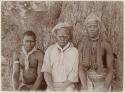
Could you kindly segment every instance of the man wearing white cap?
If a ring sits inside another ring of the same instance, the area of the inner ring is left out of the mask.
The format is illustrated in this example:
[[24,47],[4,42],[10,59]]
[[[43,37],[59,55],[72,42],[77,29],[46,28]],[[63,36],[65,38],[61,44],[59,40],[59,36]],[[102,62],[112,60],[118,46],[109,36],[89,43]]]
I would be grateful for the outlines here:
[[46,80],[47,86],[47,91],[74,91],[74,83],[77,82],[78,82],[78,62],[79,64],[78,57],[78,51],[73,45],[71,41],[70,42],[72,35],[72,28],[73,28],[70,24],[66,23],[59,23],[53,28],[52,33],[54,33],[57,39],[57,43],[54,44],[49,47],[48,48],[45,53],[43,66],[41,71],[44,72],[45,82]]
[[[93,13],[92,13],[86,18],[85,23],[85,27],[87,31],[87,36],[86,36],[83,38],[81,43],[78,48],[79,52],[80,60],[79,71],[79,75],[82,86],[82,90],[85,91],[109,91],[111,87],[111,82],[113,74],[113,63],[112,65],[113,59],[113,51],[111,45],[107,40],[103,38],[101,32],[103,26],[105,26],[101,24],[101,21],[99,17],[98,17]],[[106,60],[103,60],[104,56]]]

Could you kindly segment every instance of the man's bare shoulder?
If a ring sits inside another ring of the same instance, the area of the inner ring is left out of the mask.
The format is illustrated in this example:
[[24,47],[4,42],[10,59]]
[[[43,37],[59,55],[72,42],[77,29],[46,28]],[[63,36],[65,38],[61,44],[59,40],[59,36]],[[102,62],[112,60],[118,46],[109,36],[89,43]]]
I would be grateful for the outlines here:
[[35,51],[36,56],[38,56],[41,55],[39,56],[43,55],[44,55],[44,54],[43,50],[42,50],[38,48],[37,49],[36,53]]
[[21,48],[19,47],[17,48],[15,48],[13,54],[13,60],[16,61],[20,59],[21,52]]
[[103,40],[102,43],[103,48],[107,50],[112,49],[112,46],[110,41],[108,40]]
[[88,36],[84,35],[78,43],[78,48],[79,50],[83,48],[84,45],[84,43],[85,45],[88,40]]
[[15,48],[13,53],[16,54],[21,54],[22,50],[21,51],[21,47],[16,47],[18,48]]

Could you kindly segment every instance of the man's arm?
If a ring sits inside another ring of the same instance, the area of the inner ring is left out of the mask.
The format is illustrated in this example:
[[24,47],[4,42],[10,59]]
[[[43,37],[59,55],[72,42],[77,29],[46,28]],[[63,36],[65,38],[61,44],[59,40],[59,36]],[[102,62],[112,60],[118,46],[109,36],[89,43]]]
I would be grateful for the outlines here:
[[107,53],[106,59],[107,65],[107,74],[105,80],[105,86],[104,84],[105,89],[108,89],[110,86],[112,80],[113,72],[113,51],[111,46],[110,43],[106,43],[105,45],[105,49]]
[[44,72],[44,77],[47,84],[48,89],[50,89],[50,91],[54,91],[53,82],[52,78],[52,74],[48,72]]
[[[83,90],[87,90],[88,89],[87,86],[87,73],[86,70],[87,72],[86,66],[85,68],[86,64],[83,65],[82,53],[83,51],[82,52],[83,48],[83,42],[85,40],[82,40],[82,41],[79,45],[78,47],[79,55],[79,76],[82,86]],[[84,65],[85,65],[85,66],[84,66]]]
[[48,48],[45,53],[43,65],[41,71],[42,72],[44,72],[44,78],[47,84],[48,90],[49,88],[51,92],[52,91],[54,90],[53,85],[52,75],[51,71],[52,69],[51,65],[50,54],[49,56],[50,52],[51,49]]
[[12,74],[13,78],[13,86],[14,90],[18,90],[19,84],[20,70],[19,57],[18,59],[17,53],[14,53],[13,60],[13,76]]
[[83,65],[81,64],[79,64],[79,77],[82,85],[82,89],[85,90],[87,90],[88,89],[87,84],[87,71],[85,70]]
[[38,61],[37,74],[38,75],[36,80],[31,90],[37,90],[40,86],[43,78],[43,74],[42,74],[41,70],[43,63],[43,53],[41,52],[39,52],[37,56],[38,56]]
[[75,55],[72,56],[72,58],[74,62],[73,61],[73,66],[71,71],[68,76],[68,80],[64,83],[64,89],[68,87],[70,84],[78,82],[78,72],[79,58],[79,54],[77,48],[74,52]]

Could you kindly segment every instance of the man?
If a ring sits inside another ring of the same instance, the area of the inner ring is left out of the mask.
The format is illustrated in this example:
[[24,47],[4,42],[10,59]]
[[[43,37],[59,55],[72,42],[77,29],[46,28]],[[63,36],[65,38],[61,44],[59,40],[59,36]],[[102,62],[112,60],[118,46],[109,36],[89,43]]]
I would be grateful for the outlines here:
[[21,49],[16,50],[15,54],[14,52],[13,62],[14,60],[13,67],[13,77],[14,89],[17,90],[26,90],[31,91],[29,90],[34,90],[34,91],[39,89],[41,86],[41,82],[43,78],[41,77],[43,76],[41,72],[41,70],[43,62],[43,52],[41,50],[37,49],[35,45],[36,45],[36,36],[34,32],[30,31],[26,31],[23,35],[23,45]]
[[[101,31],[102,29],[100,28],[105,26],[101,24],[101,20],[93,13],[92,13],[86,18],[85,23],[85,27],[87,31],[87,36],[84,37],[81,43],[78,48],[80,57],[79,71],[79,75],[82,86],[82,90],[85,91],[109,91],[111,87],[112,86],[110,86],[113,74],[113,63],[112,65],[113,59],[113,51],[111,45],[107,40],[102,37]],[[107,60],[104,60],[105,59]]]
[[56,35],[57,43],[54,44],[49,47],[48,48],[45,53],[44,61],[43,66],[41,71],[44,72],[45,82],[46,80],[47,86],[47,91],[74,91],[74,83],[77,82],[78,82],[78,62],[79,64],[78,57],[78,52],[77,50],[70,41],[71,41],[72,29],[73,28],[70,24],[66,23],[59,23],[53,28],[52,32]]

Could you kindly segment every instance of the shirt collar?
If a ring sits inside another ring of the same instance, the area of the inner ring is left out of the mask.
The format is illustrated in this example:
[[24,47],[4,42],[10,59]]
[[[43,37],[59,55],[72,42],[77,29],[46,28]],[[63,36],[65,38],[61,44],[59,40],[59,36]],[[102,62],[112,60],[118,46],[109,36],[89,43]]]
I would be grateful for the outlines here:
[[61,51],[65,51],[66,50],[72,45],[69,41],[64,47],[65,48],[61,48],[57,42],[56,44],[57,48],[61,50]]

